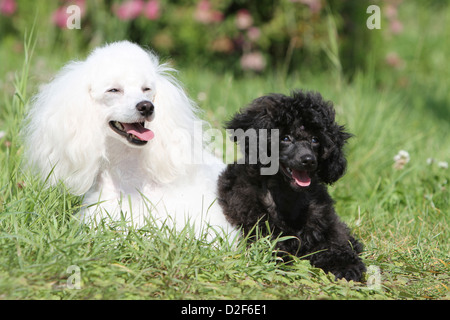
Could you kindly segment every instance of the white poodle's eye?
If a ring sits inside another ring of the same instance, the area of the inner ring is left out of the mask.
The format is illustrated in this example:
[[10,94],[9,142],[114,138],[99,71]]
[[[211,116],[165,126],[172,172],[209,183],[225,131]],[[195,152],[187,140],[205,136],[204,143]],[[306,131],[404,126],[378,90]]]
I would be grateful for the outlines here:
[[120,92],[120,90],[116,88],[112,88],[108,90],[107,91],[107,92],[116,93]]
[[142,90],[144,91],[142,92],[147,92],[152,90],[148,87],[144,87]]

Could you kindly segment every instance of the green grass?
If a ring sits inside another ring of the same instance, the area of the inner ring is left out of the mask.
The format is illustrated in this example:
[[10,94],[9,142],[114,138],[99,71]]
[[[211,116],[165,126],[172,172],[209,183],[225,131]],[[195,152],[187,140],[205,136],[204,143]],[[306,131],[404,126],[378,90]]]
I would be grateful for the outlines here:
[[[349,167],[347,174],[330,189],[335,200],[338,213],[365,245],[363,259],[367,265],[380,271],[380,287],[370,287],[365,283],[334,281],[333,277],[297,259],[290,265],[276,259],[273,253],[275,243],[264,238],[248,247],[243,243],[231,248],[222,242],[209,245],[200,239],[193,239],[189,226],[179,234],[168,228],[156,228],[150,224],[142,229],[124,229],[120,224],[103,226],[94,231],[78,224],[72,215],[77,212],[81,200],[69,194],[62,188],[43,189],[43,184],[21,168],[23,148],[18,135],[24,111],[24,105],[36,89],[42,71],[32,63],[45,61],[45,56],[35,55],[32,61],[26,60],[23,69],[18,68],[14,95],[6,81],[2,86],[5,95],[0,101],[0,131],[7,133],[0,141],[0,299],[348,299],[449,299],[450,270],[449,263],[450,169],[439,168],[437,161],[450,162],[450,146],[448,139],[450,132],[450,94],[447,89],[449,71],[440,64],[442,56],[450,56],[449,47],[435,39],[449,39],[450,29],[436,27],[432,21],[448,22],[449,8],[428,20],[412,9],[404,13],[419,18],[421,26],[405,23],[405,34],[392,46],[405,58],[406,66],[403,70],[370,70],[356,74],[351,81],[336,72],[315,74],[303,70],[286,77],[275,72],[271,75],[236,78],[231,74],[216,74],[209,70],[183,69],[180,76],[192,98],[201,97],[200,106],[206,111],[202,116],[218,128],[237,110],[258,96],[272,92],[288,93],[294,88],[315,89],[335,103],[338,121],[356,136],[350,140],[347,150]],[[400,150],[408,150],[411,159],[402,170],[395,169],[393,158]],[[73,274],[67,270],[71,266],[79,266],[81,289],[70,289],[66,282]],[[427,158],[437,159],[435,163],[428,165]],[[29,54],[33,46],[28,42],[27,47]]]

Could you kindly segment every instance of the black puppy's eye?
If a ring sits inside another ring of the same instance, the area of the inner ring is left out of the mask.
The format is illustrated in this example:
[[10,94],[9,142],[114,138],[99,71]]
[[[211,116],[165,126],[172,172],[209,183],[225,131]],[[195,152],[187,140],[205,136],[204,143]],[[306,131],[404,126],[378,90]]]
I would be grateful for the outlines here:
[[286,142],[290,142],[291,140],[290,136],[286,135],[282,137],[281,141]]
[[313,137],[312,136],[311,143],[316,144],[318,144],[319,143],[319,139],[317,137]]

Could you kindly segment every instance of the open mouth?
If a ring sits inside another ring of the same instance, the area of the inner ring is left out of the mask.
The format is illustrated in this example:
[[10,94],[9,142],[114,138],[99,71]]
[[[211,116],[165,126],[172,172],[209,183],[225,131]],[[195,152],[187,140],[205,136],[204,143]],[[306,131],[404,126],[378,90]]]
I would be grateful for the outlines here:
[[291,183],[301,187],[308,187],[311,183],[311,179],[308,173],[308,171],[304,170],[298,170],[287,167],[280,165],[281,168],[283,173],[291,182]]
[[144,122],[129,123],[125,123],[117,121],[110,121],[109,124],[113,131],[122,136],[126,138],[129,143],[136,145],[144,145],[150,140],[154,137],[154,133],[150,130],[144,127]]

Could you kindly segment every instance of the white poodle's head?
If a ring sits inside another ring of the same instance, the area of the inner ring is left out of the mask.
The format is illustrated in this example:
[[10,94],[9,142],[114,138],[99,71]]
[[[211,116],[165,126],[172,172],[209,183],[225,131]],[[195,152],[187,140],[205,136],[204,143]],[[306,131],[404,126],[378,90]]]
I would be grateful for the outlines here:
[[154,104],[158,74],[158,64],[156,60],[138,46],[125,42],[120,42],[94,51],[86,61],[86,67],[90,75],[90,95],[93,100],[101,109],[105,116],[111,130],[107,130],[108,135],[121,140],[131,146],[143,146],[154,137],[153,132],[145,127],[145,122],[153,121],[155,114],[155,108]]
[[23,134],[26,148],[26,160],[39,170],[43,178],[54,184],[61,180],[76,194],[83,194],[92,186],[99,171],[111,164],[111,158],[139,157],[139,165],[145,168],[152,179],[157,182],[167,182],[184,170],[182,155],[190,152],[192,132],[196,120],[195,108],[177,82],[169,73],[172,69],[160,63],[155,55],[130,42],[123,41],[114,43],[95,49],[85,61],[70,62],[34,97]]

